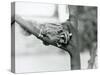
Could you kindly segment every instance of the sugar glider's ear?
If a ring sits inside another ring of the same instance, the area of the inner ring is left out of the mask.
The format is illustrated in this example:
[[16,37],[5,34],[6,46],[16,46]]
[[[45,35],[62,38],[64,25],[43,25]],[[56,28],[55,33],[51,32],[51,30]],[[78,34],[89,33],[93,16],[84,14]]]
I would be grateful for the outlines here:
[[65,30],[66,28],[69,32],[73,32],[71,31],[75,30],[74,26],[72,25],[70,20],[68,19],[63,23],[62,24],[64,28]]

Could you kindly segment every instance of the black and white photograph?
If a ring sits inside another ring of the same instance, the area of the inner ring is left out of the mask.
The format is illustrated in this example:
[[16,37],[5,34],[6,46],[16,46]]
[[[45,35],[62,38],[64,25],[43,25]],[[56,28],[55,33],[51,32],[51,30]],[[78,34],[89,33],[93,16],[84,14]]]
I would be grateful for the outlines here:
[[77,5],[63,4],[45,3],[31,2],[17,1],[19,2],[12,2],[11,5],[11,72],[16,73],[23,73],[42,72],[62,71],[77,70],[81,70],[96,69],[98,68],[98,64],[97,61],[98,57],[97,52],[98,52],[97,47],[97,38],[98,34],[97,29],[98,25],[97,20],[97,14],[98,8],[99,7],[95,6]]

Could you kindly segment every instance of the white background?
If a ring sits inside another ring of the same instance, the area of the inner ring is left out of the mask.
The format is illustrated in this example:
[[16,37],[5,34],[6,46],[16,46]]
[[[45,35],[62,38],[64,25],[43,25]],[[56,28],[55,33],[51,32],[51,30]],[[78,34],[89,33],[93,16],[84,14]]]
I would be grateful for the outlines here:
[[[11,57],[10,59],[11,55],[11,33],[10,18],[10,12],[11,14],[10,9],[11,11],[10,7],[10,3],[13,1],[14,1],[14,0],[2,0],[0,2],[0,75],[14,75],[14,74],[10,72],[10,65]],[[99,7],[98,10],[99,10],[100,7],[100,4],[99,0],[22,0],[21,1],[25,1],[40,2],[55,3],[63,4],[67,4],[82,5],[92,5],[97,6]],[[54,72],[50,72],[34,73],[29,73],[25,74],[26,75],[33,75],[31,74],[38,75],[76,75],[74,74],[81,75],[79,74],[84,75],[84,74],[89,75],[89,74],[93,75],[96,74],[94,75],[99,75],[100,72],[100,65],[98,64],[99,65],[98,69],[99,67],[99,69],[93,70],[84,70],[78,71],[80,70],[76,71],[68,71]],[[99,11],[98,12],[98,30],[100,29],[100,25],[99,27],[100,21],[99,22],[100,18],[100,16],[99,18],[100,14],[99,14],[100,12],[100,11]],[[100,63],[100,58],[99,43],[98,45],[98,57],[99,55],[98,59],[99,61],[97,62]],[[100,34],[98,32],[98,42],[100,42],[99,37]],[[20,1],[21,0],[15,0],[16,1]],[[20,75],[24,75],[24,74],[18,74]]]

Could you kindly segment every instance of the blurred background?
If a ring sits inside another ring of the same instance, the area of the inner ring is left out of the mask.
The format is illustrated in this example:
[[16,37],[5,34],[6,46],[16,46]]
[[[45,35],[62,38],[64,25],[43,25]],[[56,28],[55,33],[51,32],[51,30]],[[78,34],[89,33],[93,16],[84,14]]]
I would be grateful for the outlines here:
[[[49,4],[25,2],[16,2],[15,9],[16,12],[15,13],[19,15],[25,19],[26,20],[31,21],[35,21],[39,23],[62,23],[66,21],[71,16],[76,16],[77,21],[78,25],[78,28],[80,41],[79,41],[81,45],[80,44],[80,48],[81,54],[80,52],[81,62],[81,69],[84,69],[93,68],[89,66],[88,61],[93,58],[95,59],[96,55],[97,45],[97,7],[89,6],[81,6],[67,5]],[[46,71],[55,71],[66,70],[70,70],[70,57],[68,53],[56,47],[49,45],[51,46],[47,46],[43,45],[42,41],[38,39],[33,35],[28,35],[28,34],[21,26],[16,23],[15,24],[15,49],[16,71],[17,73],[28,72]],[[97,66],[95,63],[95,61],[93,61],[94,63],[94,68],[98,67]],[[14,26],[13,24],[12,29]]]
[[77,6],[69,5],[70,12],[70,16],[72,17],[76,17],[76,19],[78,26],[79,37],[80,39],[79,38],[80,45],[80,49],[81,53],[86,52],[84,51],[88,51],[90,56],[90,60],[88,62],[88,68],[90,69],[95,67],[96,69],[97,65],[96,61],[97,55],[97,7],[95,6]]
[[69,6],[71,10],[71,12],[72,16],[74,12],[74,15],[76,13],[77,14],[78,28],[78,29],[80,36],[81,41],[80,41],[82,45],[81,45],[83,49],[80,50],[82,51],[87,50],[85,49],[91,50],[94,45],[96,46],[97,42],[97,7],[91,6]]

